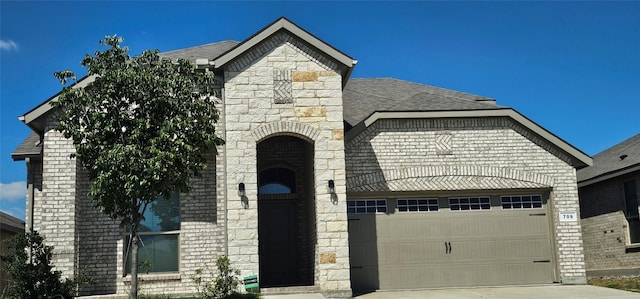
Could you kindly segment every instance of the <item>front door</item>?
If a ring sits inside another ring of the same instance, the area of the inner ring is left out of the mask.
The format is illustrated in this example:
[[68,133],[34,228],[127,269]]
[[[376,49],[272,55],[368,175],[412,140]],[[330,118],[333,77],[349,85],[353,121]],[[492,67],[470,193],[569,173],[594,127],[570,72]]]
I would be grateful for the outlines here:
[[261,199],[259,202],[259,234],[260,282],[261,287],[273,287],[295,285],[298,283],[298,253],[296,249],[296,243],[298,239],[297,228],[296,201],[288,199]]

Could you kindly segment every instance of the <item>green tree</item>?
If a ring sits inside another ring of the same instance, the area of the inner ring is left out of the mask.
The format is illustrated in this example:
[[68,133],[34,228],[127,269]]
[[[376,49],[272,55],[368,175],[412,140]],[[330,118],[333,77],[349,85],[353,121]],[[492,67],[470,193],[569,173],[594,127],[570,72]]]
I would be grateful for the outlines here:
[[[85,55],[80,64],[87,68],[87,80],[94,80],[84,87],[67,86],[63,88],[58,100],[53,103],[58,112],[58,129],[67,138],[72,138],[76,151],[74,155],[86,170],[91,183],[88,195],[105,214],[130,226],[131,284],[131,298],[137,298],[138,280],[138,229],[147,206],[158,198],[168,199],[172,192],[189,192],[189,179],[200,176],[206,165],[205,153],[215,151],[215,146],[223,144],[223,140],[215,135],[215,124],[218,119],[218,112],[214,104],[214,77],[209,71],[198,70],[190,61],[181,59],[174,61],[160,57],[157,51],[144,51],[139,55],[130,57],[127,47],[121,47],[122,37],[107,36],[100,42],[107,50]],[[75,74],[67,70],[54,74],[64,86],[68,80],[76,80]]]
[[60,271],[54,271],[51,263],[51,259],[54,247],[44,245],[43,241],[43,237],[36,232],[24,234],[19,234],[6,241],[8,252],[0,257],[6,270],[11,276],[13,280],[8,289],[8,298],[18,298],[22,299],[39,298],[72,298],[76,290],[76,281],[68,278],[62,279]]

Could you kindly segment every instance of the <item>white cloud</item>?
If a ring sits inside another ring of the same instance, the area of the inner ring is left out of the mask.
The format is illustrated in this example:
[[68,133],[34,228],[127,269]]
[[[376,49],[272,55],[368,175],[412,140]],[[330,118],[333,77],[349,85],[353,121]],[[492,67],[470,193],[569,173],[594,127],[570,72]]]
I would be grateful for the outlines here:
[[26,181],[16,181],[18,182],[13,182],[6,184],[0,182],[0,201],[11,201],[19,199],[24,199],[26,196]]
[[7,51],[13,50],[17,50],[18,48],[18,46],[14,41],[10,40],[0,40],[0,50],[9,50]]

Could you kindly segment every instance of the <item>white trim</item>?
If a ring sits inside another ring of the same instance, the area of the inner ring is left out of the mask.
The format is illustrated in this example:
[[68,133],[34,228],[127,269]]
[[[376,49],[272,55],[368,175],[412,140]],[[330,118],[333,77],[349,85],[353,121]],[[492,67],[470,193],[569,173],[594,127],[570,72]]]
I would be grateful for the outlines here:
[[241,55],[280,30],[284,29],[326,54],[330,56],[337,61],[349,68],[353,67],[357,61],[349,57],[335,49],[326,43],[320,40],[284,18],[281,18],[254,36],[234,48],[225,54],[213,60],[212,63],[215,68],[220,68],[232,60]]

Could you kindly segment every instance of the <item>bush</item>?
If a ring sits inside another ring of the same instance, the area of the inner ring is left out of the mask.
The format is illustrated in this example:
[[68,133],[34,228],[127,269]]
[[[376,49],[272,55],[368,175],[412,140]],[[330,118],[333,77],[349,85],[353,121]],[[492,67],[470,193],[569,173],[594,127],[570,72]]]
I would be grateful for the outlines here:
[[203,270],[201,269],[197,269],[193,280],[197,287],[200,295],[201,296],[206,299],[250,299],[259,298],[258,294],[243,294],[238,292],[238,287],[240,286],[241,282],[238,276],[241,272],[237,269],[231,268],[229,259],[225,256],[221,256],[216,261],[216,266],[218,270],[218,274],[212,281],[203,281],[201,277]]
[[51,260],[54,247],[43,245],[43,237],[36,232],[17,235],[5,242],[8,249],[7,254],[0,256],[6,270],[14,279],[7,289],[9,298],[19,298],[24,299],[37,298],[41,299],[50,298],[72,298],[76,294],[78,281],[74,279],[61,279],[61,271],[53,271]]

